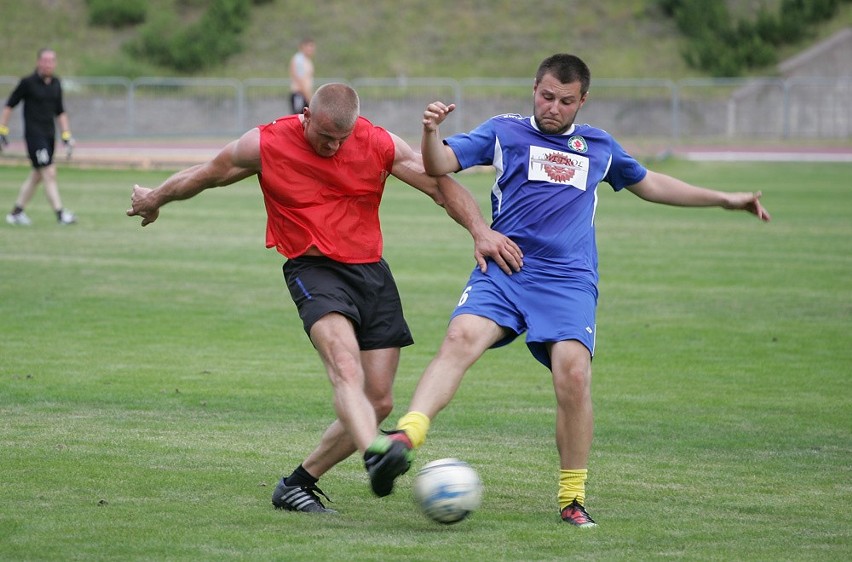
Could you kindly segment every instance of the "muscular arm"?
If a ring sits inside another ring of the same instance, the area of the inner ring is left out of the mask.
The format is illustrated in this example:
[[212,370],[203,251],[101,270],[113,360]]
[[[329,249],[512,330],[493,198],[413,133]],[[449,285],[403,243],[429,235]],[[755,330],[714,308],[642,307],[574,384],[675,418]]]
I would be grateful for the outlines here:
[[127,210],[127,216],[142,216],[142,227],[157,220],[160,207],[172,201],[188,199],[209,188],[229,185],[260,172],[260,133],[258,129],[252,129],[225,147],[210,161],[177,172],[166,180],[156,190],[135,185],[132,193],[131,208]]
[[725,192],[694,186],[676,178],[649,170],[645,178],[641,181],[627,189],[646,201],[676,206],[691,207],[707,207],[714,206],[732,210],[744,210],[755,215],[763,221],[770,221],[770,216],[760,203],[761,192]]
[[392,134],[395,145],[395,157],[391,173],[396,177],[430,196],[437,204],[442,206],[453,219],[470,233],[474,241],[474,256],[483,273],[487,267],[486,258],[490,258],[509,275],[514,271],[519,271],[522,265],[522,252],[514,242],[502,234],[491,229],[486,223],[478,205],[469,191],[456,181],[448,176],[432,177],[426,174],[421,157],[406,143],[396,136]]

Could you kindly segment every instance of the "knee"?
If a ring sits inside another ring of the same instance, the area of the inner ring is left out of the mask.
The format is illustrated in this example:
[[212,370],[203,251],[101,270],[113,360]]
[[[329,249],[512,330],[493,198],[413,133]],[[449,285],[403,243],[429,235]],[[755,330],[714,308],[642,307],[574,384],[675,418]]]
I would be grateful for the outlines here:
[[580,366],[569,366],[562,368],[554,368],[553,373],[554,386],[558,396],[585,396],[590,393],[591,381],[591,370]]
[[465,327],[451,324],[448,328],[441,346],[441,352],[445,353],[460,354],[467,354],[479,346],[475,333]]
[[356,357],[346,353],[340,353],[332,356],[327,366],[328,371],[334,386],[347,385],[358,386],[362,384],[363,378],[363,372],[361,366]]
[[374,385],[367,386],[365,393],[375,413],[376,419],[380,423],[389,416],[393,409],[393,398],[392,387],[389,385]]
[[377,420],[380,423],[386,419],[391,413],[393,409],[393,403],[392,396],[388,395],[387,397],[383,397],[382,399],[378,401],[373,403],[374,408]]

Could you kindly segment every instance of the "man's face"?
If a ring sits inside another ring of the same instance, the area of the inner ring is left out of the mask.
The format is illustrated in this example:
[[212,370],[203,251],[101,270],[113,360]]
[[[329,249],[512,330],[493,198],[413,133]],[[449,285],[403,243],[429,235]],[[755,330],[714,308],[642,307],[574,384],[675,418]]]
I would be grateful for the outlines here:
[[574,82],[566,84],[560,82],[550,74],[546,74],[539,83],[534,86],[534,116],[536,124],[541,131],[548,134],[562,134],[570,128],[574,121],[579,110],[585,102],[587,94],[581,94],[581,82]]
[[37,63],[37,70],[39,75],[45,77],[52,77],[56,66],[56,54],[52,51],[44,51],[39,57]]
[[332,120],[321,114],[317,115],[311,113],[309,108],[306,108],[304,114],[304,128],[305,138],[317,155],[325,158],[329,158],[335,155],[344,142],[351,134],[355,127],[346,130],[342,130],[336,127]]

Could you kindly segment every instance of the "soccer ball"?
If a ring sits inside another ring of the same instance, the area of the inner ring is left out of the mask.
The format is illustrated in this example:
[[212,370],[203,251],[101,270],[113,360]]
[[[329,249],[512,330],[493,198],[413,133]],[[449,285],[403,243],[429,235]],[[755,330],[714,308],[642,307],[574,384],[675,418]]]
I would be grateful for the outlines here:
[[465,519],[470,513],[479,507],[482,495],[482,484],[476,471],[466,462],[453,458],[446,458],[427,463],[418,473],[414,482],[414,496],[424,514],[431,519],[442,524],[453,524]]

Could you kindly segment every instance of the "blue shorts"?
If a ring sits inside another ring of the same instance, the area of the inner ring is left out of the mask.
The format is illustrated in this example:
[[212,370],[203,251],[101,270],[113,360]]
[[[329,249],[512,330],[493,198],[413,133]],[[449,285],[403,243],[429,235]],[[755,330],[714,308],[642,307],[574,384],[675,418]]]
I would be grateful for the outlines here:
[[491,261],[485,275],[478,268],[474,270],[451,318],[465,313],[488,318],[511,333],[491,347],[505,346],[527,331],[526,343],[533,356],[544,365],[552,368],[546,344],[560,341],[575,340],[581,342],[594,356],[595,338],[595,317],[598,291],[594,283],[562,273],[557,273],[546,267],[535,267],[525,261],[522,270],[509,276]]

